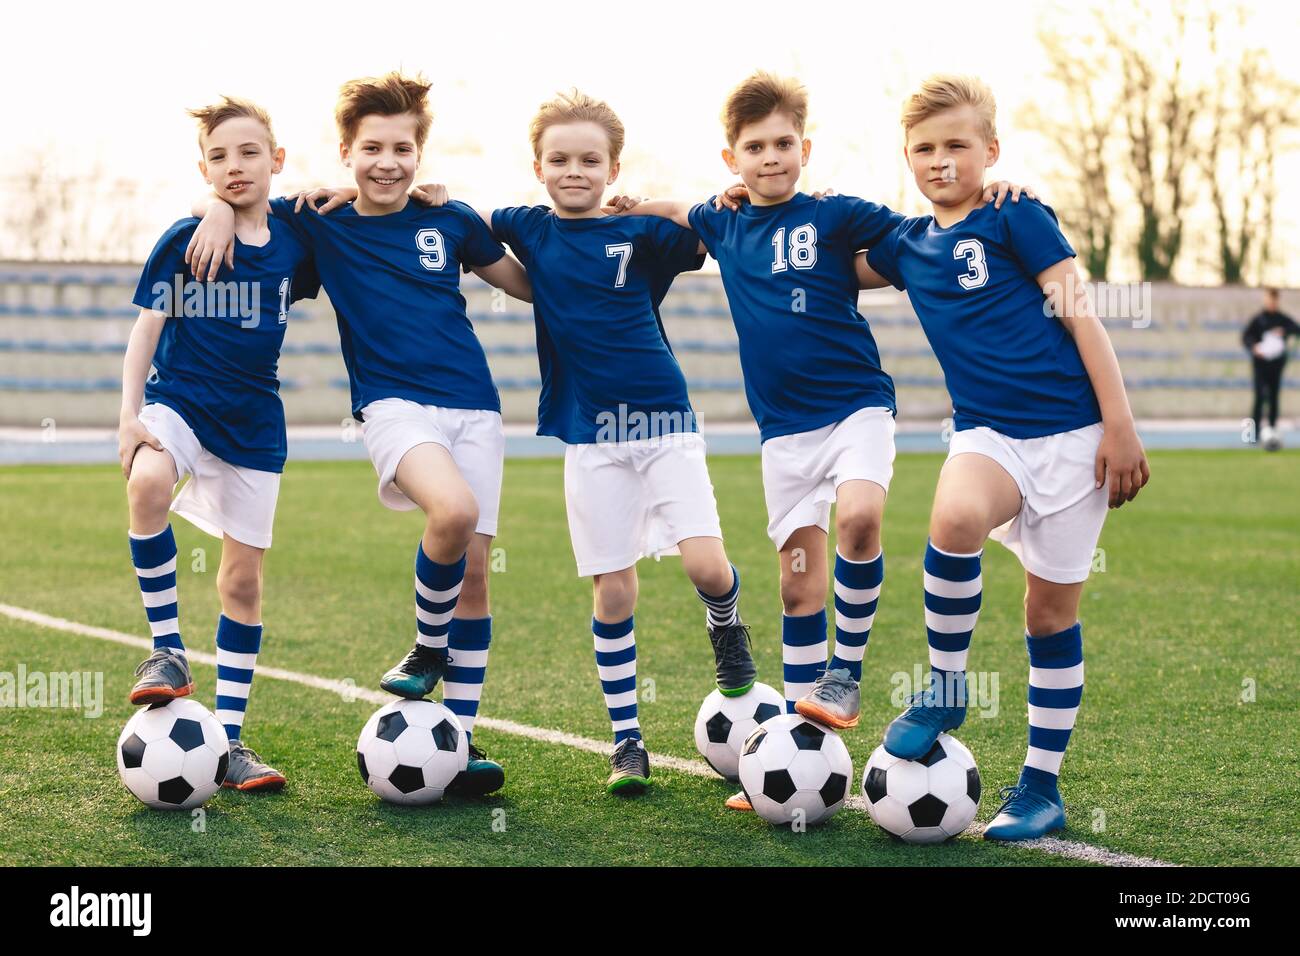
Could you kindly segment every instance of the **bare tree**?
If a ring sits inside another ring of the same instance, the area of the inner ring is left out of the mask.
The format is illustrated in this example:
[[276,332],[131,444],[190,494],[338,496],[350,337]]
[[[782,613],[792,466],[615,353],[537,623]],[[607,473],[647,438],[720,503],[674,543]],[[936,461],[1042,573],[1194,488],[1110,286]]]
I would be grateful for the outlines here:
[[[1271,248],[1277,188],[1274,169],[1282,135],[1300,121],[1300,115],[1292,105],[1300,95],[1300,87],[1279,77],[1273,69],[1267,51],[1254,47],[1226,56],[1220,49],[1221,16],[1211,11],[1207,26],[1211,55],[1220,62],[1217,80],[1210,95],[1208,147],[1201,155],[1201,168],[1207,184],[1218,233],[1218,264],[1224,284],[1240,284],[1249,268],[1258,280],[1268,263]],[[1245,6],[1238,5],[1234,11],[1238,27],[1243,26],[1248,16]]]

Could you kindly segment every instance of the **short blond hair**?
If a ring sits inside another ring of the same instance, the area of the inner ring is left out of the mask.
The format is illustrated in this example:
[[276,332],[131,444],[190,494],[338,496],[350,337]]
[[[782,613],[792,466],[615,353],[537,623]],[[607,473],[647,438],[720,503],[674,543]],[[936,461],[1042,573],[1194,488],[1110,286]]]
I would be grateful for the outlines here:
[[920,88],[905,100],[901,117],[905,138],[915,125],[945,110],[960,106],[971,106],[976,112],[984,139],[989,142],[996,138],[996,102],[991,89],[979,78],[967,75],[945,74],[935,74],[922,81]]
[[556,125],[580,122],[591,122],[601,127],[607,135],[611,165],[618,162],[625,142],[625,128],[615,112],[608,104],[573,88],[567,93],[560,93],[542,104],[530,123],[529,132],[530,142],[536,159],[541,159],[541,141],[546,129]]
[[253,119],[262,124],[266,130],[271,150],[275,151],[276,143],[269,114],[264,108],[249,100],[223,95],[218,103],[187,110],[187,114],[199,123],[199,144],[202,151],[204,135],[210,135],[220,125],[230,119],[243,117]]
[[721,117],[728,146],[734,146],[742,129],[747,125],[760,121],[774,113],[788,114],[801,138],[804,134],[808,110],[808,93],[799,81],[760,70],[753,73],[733,89],[726,99]]
[[393,116],[411,114],[416,121],[415,139],[417,150],[423,150],[433,118],[428,102],[428,94],[432,84],[421,74],[408,77],[395,70],[381,77],[366,77],[350,80],[341,87],[335,109],[335,118],[341,142],[350,147],[355,140],[361,120],[370,115]]

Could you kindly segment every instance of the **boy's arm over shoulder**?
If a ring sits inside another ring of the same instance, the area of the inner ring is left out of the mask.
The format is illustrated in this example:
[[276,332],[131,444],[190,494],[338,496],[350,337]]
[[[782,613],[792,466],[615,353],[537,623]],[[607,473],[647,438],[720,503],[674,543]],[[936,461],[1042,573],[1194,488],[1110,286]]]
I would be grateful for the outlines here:
[[646,223],[646,234],[657,256],[662,262],[666,271],[672,274],[697,270],[703,266],[706,256],[706,250],[697,233],[671,220],[662,218],[651,218]]
[[867,289],[882,288],[890,284],[901,291],[906,289],[906,284],[899,261],[901,240],[907,229],[918,220],[913,218],[900,221],[865,252],[859,252],[855,257],[855,268],[860,288]]
[[853,196],[834,194],[818,199],[819,220],[829,212],[830,238],[842,239],[856,251],[873,247],[904,220],[903,216],[886,206]]

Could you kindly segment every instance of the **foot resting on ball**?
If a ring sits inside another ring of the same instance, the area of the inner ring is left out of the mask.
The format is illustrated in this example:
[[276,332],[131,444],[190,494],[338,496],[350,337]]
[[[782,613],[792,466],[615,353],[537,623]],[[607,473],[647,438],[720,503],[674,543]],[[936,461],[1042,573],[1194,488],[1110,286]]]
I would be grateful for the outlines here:
[[236,739],[229,742],[229,761],[226,775],[222,784],[224,788],[240,790],[245,792],[254,791],[274,792],[282,789],[287,781],[282,773],[263,762],[258,754]]
[[174,653],[159,647],[135,669],[135,673],[139,678],[129,696],[130,703],[138,705],[164,703],[191,694],[195,688],[187,659],[183,653]]
[[999,796],[1004,800],[998,813],[984,831],[984,838],[993,840],[1016,841],[1035,839],[1065,827],[1065,810],[1059,794],[1048,795],[1021,785],[1001,788]]
[[407,699],[420,699],[429,695],[446,673],[451,659],[445,649],[428,647],[417,643],[403,660],[386,673],[380,682],[381,689]]
[[942,692],[933,683],[930,687],[909,697],[907,710],[891,722],[885,733],[883,744],[887,752],[903,759],[918,760],[928,753],[941,733],[957,729],[964,721],[966,711],[964,689],[958,706],[948,706]]
[[825,671],[819,676],[810,691],[795,703],[796,712],[809,719],[836,729],[845,729],[854,727],[858,724],[860,707],[860,690],[858,682],[854,680],[846,668]]
[[503,768],[497,763],[487,758],[486,753],[470,743],[469,747],[467,768],[459,773],[448,788],[450,792],[468,796],[482,796],[496,792],[504,785],[505,777]]
[[738,697],[752,689],[757,673],[750,650],[751,641],[748,626],[738,622],[728,626],[708,629],[715,656],[715,678],[718,689],[725,697]]
[[606,792],[630,795],[643,792],[649,784],[650,770],[648,755],[640,738],[632,737],[624,740],[616,747],[610,758],[612,771],[607,781]]

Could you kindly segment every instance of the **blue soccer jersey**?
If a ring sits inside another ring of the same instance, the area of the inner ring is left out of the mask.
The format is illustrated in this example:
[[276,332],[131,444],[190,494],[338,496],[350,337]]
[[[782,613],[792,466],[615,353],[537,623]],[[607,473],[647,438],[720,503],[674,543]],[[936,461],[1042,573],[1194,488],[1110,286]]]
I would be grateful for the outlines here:
[[336,312],[343,358],[348,372],[353,414],[358,417],[368,403],[387,398],[402,398],[422,404],[465,409],[500,410],[500,401],[485,354],[468,317],[460,285],[460,269],[490,265],[506,253],[471,207],[456,201],[434,208],[411,201],[400,211],[384,216],[361,216],[350,203],[323,216],[311,210],[293,213],[294,201],[278,197],[271,204],[273,214],[292,226],[312,248],[322,282]]
[[985,425],[1013,438],[1032,438],[1080,428],[1101,421],[1097,399],[1073,338],[1050,310],[1035,277],[1049,266],[1075,255],[1050,208],[1035,200],[1023,199],[996,209],[990,203],[969,213],[961,222],[942,229],[930,215],[906,220],[867,253],[870,267],[897,287],[906,290],[942,369],[953,404],[956,430]]
[[738,338],[746,395],[763,439],[812,430],[844,419],[863,407],[896,408],[893,382],[880,366],[878,349],[865,319],[857,312],[858,287],[854,265],[854,253],[876,243],[903,218],[885,207],[848,196],[832,196],[818,200],[801,192],[787,202],[771,206],[743,205],[739,212],[714,209],[712,200],[692,207],[688,221],[719,264]]
[[497,209],[492,216],[493,234],[505,241],[528,271],[533,291],[538,355],[542,378],[537,433],[556,436],[570,444],[658,436],[666,433],[696,430],[684,376],[669,346],[658,308],[677,273],[700,268],[704,260],[697,235],[667,220],[644,216],[563,219],[544,206]]
[[292,301],[315,296],[319,286],[307,247],[284,225],[269,218],[270,240],[263,246],[249,246],[236,239],[234,270],[222,264],[215,281],[203,284],[193,278],[183,256],[199,220],[186,217],[164,232],[147,260],[133,298],[134,305],[167,314],[144,393],[145,402],[167,405],[183,417],[205,450],[236,466],[281,473],[287,453],[285,418],[278,390],[277,366]]

